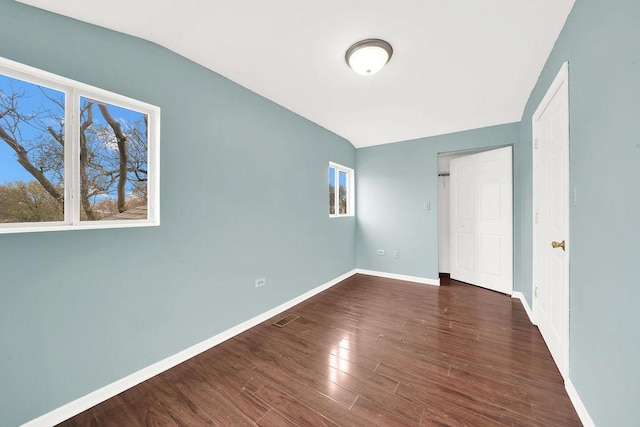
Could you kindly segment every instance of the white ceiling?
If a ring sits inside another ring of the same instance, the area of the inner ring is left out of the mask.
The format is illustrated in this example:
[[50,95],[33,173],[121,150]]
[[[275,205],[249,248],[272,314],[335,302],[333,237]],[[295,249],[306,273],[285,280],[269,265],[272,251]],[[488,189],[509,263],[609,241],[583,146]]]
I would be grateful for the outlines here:
[[[527,99],[575,0],[327,0],[319,1],[283,0],[153,0],[17,0],[24,3],[155,42],[209,68],[347,139],[356,147],[362,147],[512,122],[520,120]],[[350,45],[364,38],[383,38],[395,48],[392,59],[382,71],[373,76],[359,76],[346,66],[344,55]]]

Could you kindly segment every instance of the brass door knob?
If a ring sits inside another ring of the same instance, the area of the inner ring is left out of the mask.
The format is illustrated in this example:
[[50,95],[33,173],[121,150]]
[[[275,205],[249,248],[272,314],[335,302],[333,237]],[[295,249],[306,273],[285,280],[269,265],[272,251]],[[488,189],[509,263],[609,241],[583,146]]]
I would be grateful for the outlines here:
[[563,242],[559,242],[553,241],[551,244],[552,248],[562,248],[563,251],[565,251],[565,240],[561,241]]

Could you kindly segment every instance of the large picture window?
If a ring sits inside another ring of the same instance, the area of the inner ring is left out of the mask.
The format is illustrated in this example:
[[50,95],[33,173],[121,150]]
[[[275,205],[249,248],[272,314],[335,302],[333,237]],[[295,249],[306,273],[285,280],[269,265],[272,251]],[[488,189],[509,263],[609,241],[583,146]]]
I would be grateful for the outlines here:
[[159,108],[154,106],[0,58],[0,233],[90,228],[142,226],[159,224]]
[[329,214],[331,217],[344,216],[354,216],[353,177],[353,170],[341,165],[331,162],[329,164]]

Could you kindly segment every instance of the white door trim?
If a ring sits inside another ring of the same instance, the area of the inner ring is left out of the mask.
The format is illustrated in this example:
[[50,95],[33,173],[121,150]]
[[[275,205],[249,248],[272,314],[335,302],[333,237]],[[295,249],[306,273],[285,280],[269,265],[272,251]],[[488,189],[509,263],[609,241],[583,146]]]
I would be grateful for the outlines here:
[[[535,186],[536,178],[536,149],[537,145],[536,123],[542,116],[552,99],[559,93],[565,99],[566,135],[567,146],[569,142],[569,121],[568,62],[564,62],[561,68],[532,117],[532,159],[533,163],[532,174],[532,182],[534,186],[532,196],[533,201],[532,218],[533,251],[532,260],[532,306],[534,324],[538,324],[539,318],[539,306],[536,302],[536,267],[537,263],[535,241],[536,205]],[[569,276],[570,242],[567,242],[565,261],[565,272],[562,307],[564,329],[562,332],[561,355],[554,355],[554,359],[559,356],[560,360],[558,367],[564,379],[568,379],[569,374]],[[569,206],[567,206],[566,223],[566,235],[570,236]],[[569,176],[569,156],[567,156],[566,172]],[[568,178],[566,191],[569,192],[569,180]]]

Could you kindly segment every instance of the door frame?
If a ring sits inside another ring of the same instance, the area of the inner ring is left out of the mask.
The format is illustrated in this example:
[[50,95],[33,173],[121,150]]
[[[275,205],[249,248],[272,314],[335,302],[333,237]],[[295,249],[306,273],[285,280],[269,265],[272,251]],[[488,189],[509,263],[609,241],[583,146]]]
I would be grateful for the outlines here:
[[[569,118],[568,63],[565,61],[534,113],[532,117],[532,243],[532,320],[534,324],[538,325],[539,306],[536,302],[536,266],[537,262],[535,242],[536,202],[535,186],[537,170],[536,139],[536,123],[540,118],[553,98],[559,93],[564,97],[565,103],[566,124],[565,135],[567,154],[565,168],[567,176],[567,212],[565,220],[566,235],[570,238],[570,151]],[[565,260],[565,271],[563,295],[562,314],[565,327],[562,333],[562,341],[561,350],[563,354],[559,356],[563,366],[558,366],[560,372],[565,380],[569,377],[569,338],[570,322],[569,310],[570,250],[571,246],[569,243],[566,247]]]

